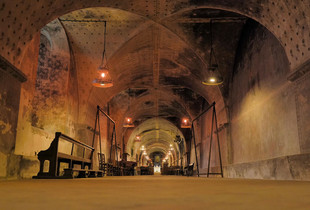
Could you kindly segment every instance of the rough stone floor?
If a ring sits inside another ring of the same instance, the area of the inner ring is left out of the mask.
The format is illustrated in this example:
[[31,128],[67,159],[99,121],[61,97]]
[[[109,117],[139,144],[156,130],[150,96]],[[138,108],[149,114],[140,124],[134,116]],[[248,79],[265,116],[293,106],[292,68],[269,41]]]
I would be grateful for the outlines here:
[[169,176],[137,176],[133,177],[112,177],[66,180],[28,180],[0,181],[0,210],[13,209],[54,209],[58,210],[63,209],[239,209],[274,209],[310,209],[310,182],[292,181],[281,181],[230,179],[185,177]]

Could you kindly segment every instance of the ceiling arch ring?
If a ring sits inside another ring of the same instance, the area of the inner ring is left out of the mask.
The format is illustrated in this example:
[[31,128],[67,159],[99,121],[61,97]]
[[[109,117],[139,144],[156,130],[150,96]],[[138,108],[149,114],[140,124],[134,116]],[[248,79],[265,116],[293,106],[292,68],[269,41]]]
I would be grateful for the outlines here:
[[[179,153],[179,149],[177,145],[172,141],[171,142],[171,138],[169,139],[164,139],[158,140],[151,138],[150,138],[143,140],[143,142],[137,143],[136,143],[133,141],[127,143],[130,144],[126,147],[129,149],[130,147],[130,149],[134,148],[134,153],[138,153],[142,151],[141,150],[142,144],[145,148],[145,150],[149,151],[149,150],[161,148],[166,153],[168,152],[171,144],[175,146],[172,146],[172,147],[174,151],[178,151]],[[133,137],[130,137],[130,141],[132,138]],[[134,145],[136,146],[133,146]]]
[[[226,11],[238,14],[254,20],[266,28],[278,41],[284,50],[286,52],[284,45],[277,35],[265,24],[263,24],[261,20],[254,16],[252,16],[241,11],[242,10],[231,9],[231,7],[227,7],[223,6],[224,7],[216,6],[209,6],[206,5],[202,6],[193,6],[182,9],[177,11],[178,12],[173,13],[163,19],[166,19],[175,15],[194,10],[201,9],[214,9]],[[288,58],[288,55],[289,54],[285,53],[287,58]]]
[[[160,22],[175,15],[180,14],[184,12],[193,10],[198,9],[215,9],[227,11],[239,14],[252,19],[256,21],[265,27],[268,31],[274,35],[284,49],[283,44],[279,38],[267,25],[262,23],[263,22],[253,15],[251,15],[247,14],[240,9],[241,10],[235,9],[233,9],[224,5],[214,5],[192,6],[182,9],[181,9],[174,13],[172,13],[163,18],[159,22],[155,21],[149,17],[146,16],[133,11],[130,11],[123,8],[106,5],[101,3],[103,5],[89,6],[84,5],[81,7],[73,8],[71,7],[70,9],[66,10],[58,16],[55,18],[58,18],[66,14],[70,13],[74,11],[91,8],[99,7],[110,8],[112,9],[124,11],[138,16],[146,19],[152,23],[163,27],[167,29],[172,33],[176,35],[181,40],[187,45],[185,46],[190,46],[188,43],[168,28],[162,24]],[[191,48],[190,48],[202,61],[205,65],[204,59],[203,59]],[[52,18],[48,18],[49,21],[44,22],[42,26],[39,28],[41,28],[48,23],[54,20],[49,20]],[[287,58],[288,58],[287,52],[286,54]],[[112,54],[111,57],[113,56]]]
[[[163,95],[168,98],[172,101],[174,100],[180,104],[187,115],[190,119],[194,118],[193,114],[188,111],[189,107],[187,107],[183,100],[179,97],[170,92],[166,92],[162,90],[160,90],[160,93],[162,97]],[[137,110],[134,108],[141,106],[141,104],[148,100],[147,99],[146,97],[150,97],[148,96],[149,95],[145,96],[138,97],[131,101],[130,107],[125,111],[123,116],[122,119],[125,119],[125,116],[129,114],[127,113],[130,113],[130,110]],[[151,92],[150,95],[152,94]],[[204,99],[206,100],[205,97]]]
[[[141,96],[134,99],[136,100],[131,101],[131,107],[129,108],[124,112],[116,117],[117,118],[113,117],[113,118],[116,122],[120,122],[116,124],[117,139],[119,143],[125,134],[126,134],[127,130],[128,129],[125,130],[124,131],[122,122],[123,123],[125,119],[125,117],[131,116],[134,120],[141,119],[145,113],[146,112],[134,112],[137,114],[129,114],[130,112],[130,110],[137,110],[146,100],[149,95],[145,95],[147,96]],[[167,98],[177,98],[179,103],[183,108],[183,110],[179,112],[180,114],[180,116],[175,116],[181,119],[181,117],[188,117],[191,119],[194,117],[193,114],[188,111],[189,108],[184,105],[182,99],[174,95],[171,97],[172,92],[171,94],[169,91],[169,94],[164,92],[161,93],[163,94],[167,94]],[[173,122],[172,122],[167,119],[166,120],[173,124]],[[181,114],[184,112],[186,114]],[[143,123],[142,121],[141,125]]]
[[[199,88],[201,89],[196,90],[194,89],[190,86],[185,86],[183,87],[187,88],[192,91],[200,95],[201,96],[210,104],[209,100],[210,101],[211,101],[210,98],[207,97],[208,93],[208,91],[204,91],[206,90]],[[126,84],[122,90],[121,91],[117,90],[115,90],[109,94],[107,98],[105,98],[105,101],[111,101],[112,98],[118,93],[126,90],[130,88],[131,87],[130,84]],[[91,87],[90,92],[88,99],[88,100],[92,97],[97,97],[98,94],[100,94],[100,92],[104,91],[104,90],[93,87]],[[117,137],[120,137],[119,128],[121,128],[120,126],[116,126],[119,127],[115,130],[117,130]],[[95,110],[95,107],[90,108],[89,110]],[[222,102],[220,103],[224,103],[223,100],[222,96],[221,98]],[[107,104],[103,104],[104,107]],[[211,88],[210,91],[212,91]],[[190,114],[189,116],[191,116]],[[217,89],[218,91],[218,88]],[[122,126],[122,123],[121,124]]]
[[[198,9],[215,9],[227,11],[239,14],[252,19],[256,21],[262,25],[270,31],[277,39],[281,44],[283,48],[283,44],[280,40],[278,36],[271,31],[267,25],[262,23],[261,20],[260,20],[253,15],[253,16],[247,14],[241,10],[235,9],[231,9],[231,7],[228,7],[219,3],[219,5],[217,6],[208,5],[198,6],[192,6],[182,9],[181,9],[174,13],[172,13],[161,19],[160,21],[164,20],[177,14],[183,13],[184,12],[193,10]],[[138,13],[136,12],[127,10],[123,8],[110,6],[107,4],[102,3],[98,5],[93,6],[91,2],[90,5],[85,4],[82,6],[74,8],[75,7],[70,7],[69,9],[64,11],[55,18],[55,17],[47,19],[47,21],[44,21],[40,26],[39,24],[40,29],[50,22],[66,14],[70,13],[74,11],[85,9],[100,7],[109,8],[117,10],[121,10],[144,18],[155,24],[162,26],[168,29],[168,28],[163,25],[159,22],[155,21],[149,17]]]
[[[117,89],[112,87],[111,92],[105,100],[108,102],[112,100],[118,93],[125,91],[133,87],[129,84],[126,84],[126,85],[121,88],[123,89]],[[210,101],[210,99],[205,95],[205,91],[196,90],[194,89],[190,86],[184,86],[183,84],[184,87],[192,91],[201,96],[210,104],[214,101]],[[94,95],[95,95],[99,94],[96,92],[101,92],[105,91],[103,89],[99,89],[95,87],[92,86],[91,89],[90,93]],[[217,88],[216,86],[215,88]],[[189,116],[191,116],[190,114]]]
[[[150,141],[146,140],[146,141],[141,140],[141,142],[135,142],[135,137],[136,135],[141,133],[140,130],[142,131],[143,126],[146,129],[153,130],[151,129],[155,126],[154,125],[153,121],[159,120],[159,125],[161,125],[161,127],[166,127],[164,128],[170,130],[169,126],[170,126],[172,130],[170,132],[172,133],[169,135],[179,135],[184,139],[183,133],[174,125],[170,122],[164,119],[150,119],[146,121],[139,126],[135,128],[135,129],[131,134],[128,140],[127,145],[127,153],[131,154],[130,153],[131,149],[133,149],[135,154],[139,152],[142,145],[152,142],[150,139]],[[174,149],[179,150],[178,146],[177,145],[172,138],[172,136],[169,137],[171,137],[171,141],[168,140],[170,139],[164,140],[160,140],[156,142],[153,141],[153,145],[157,143],[162,145],[162,148],[164,151],[168,149],[170,144],[174,144]],[[166,125],[162,125],[164,124],[160,122],[164,122],[169,123]],[[184,143],[184,147],[186,150],[186,146]],[[154,132],[156,131],[151,131]]]

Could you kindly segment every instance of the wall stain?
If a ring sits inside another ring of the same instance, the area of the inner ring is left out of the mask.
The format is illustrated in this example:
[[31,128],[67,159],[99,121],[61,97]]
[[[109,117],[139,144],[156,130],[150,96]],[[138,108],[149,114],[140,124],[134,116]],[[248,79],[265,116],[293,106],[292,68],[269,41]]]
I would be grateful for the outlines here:
[[3,122],[5,121],[0,120],[0,130],[2,134],[12,133],[12,130],[11,132],[12,125],[8,123]]

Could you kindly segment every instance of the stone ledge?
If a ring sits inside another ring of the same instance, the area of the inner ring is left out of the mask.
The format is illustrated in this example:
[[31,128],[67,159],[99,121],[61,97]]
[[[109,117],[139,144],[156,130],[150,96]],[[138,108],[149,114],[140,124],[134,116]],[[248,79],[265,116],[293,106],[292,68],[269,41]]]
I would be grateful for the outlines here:
[[16,78],[21,82],[23,82],[27,81],[27,78],[25,74],[18,69],[4,58],[0,55],[0,69]]
[[297,80],[305,75],[309,72],[310,72],[310,59],[308,60],[298,67],[290,74],[289,75],[287,78],[289,81],[293,82]]
[[257,161],[258,162],[243,163],[224,166],[224,177],[231,178],[238,178],[261,179],[289,180],[310,180],[310,153],[304,154],[295,155],[280,157],[272,159]]

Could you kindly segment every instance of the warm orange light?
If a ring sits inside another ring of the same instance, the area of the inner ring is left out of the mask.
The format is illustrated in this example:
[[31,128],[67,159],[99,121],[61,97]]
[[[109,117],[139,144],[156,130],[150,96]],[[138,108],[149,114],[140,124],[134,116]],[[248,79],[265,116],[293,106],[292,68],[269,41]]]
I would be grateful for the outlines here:
[[101,88],[106,88],[111,87],[113,86],[113,82],[109,74],[109,70],[104,68],[99,68],[97,71],[97,75],[96,79],[92,82],[93,84],[93,86]]
[[202,84],[207,85],[219,85],[223,83],[223,78],[220,74],[217,68],[218,67],[210,67],[209,70],[209,74],[210,74],[203,82],[202,80]]
[[123,127],[134,127],[134,125],[132,119],[133,118],[127,117],[126,116],[125,121],[123,125]]
[[106,20],[104,23],[104,43],[102,56],[101,63],[98,68],[96,78],[92,81],[93,86],[101,88],[106,88],[111,87],[113,86],[113,82],[111,76],[110,78],[109,69],[107,65],[107,58],[105,53],[106,49],[105,50],[106,38]]
[[190,128],[191,126],[190,122],[188,118],[183,118],[181,124],[181,128]]
[[217,80],[214,78],[210,78],[209,81],[213,83]]

